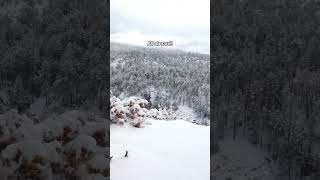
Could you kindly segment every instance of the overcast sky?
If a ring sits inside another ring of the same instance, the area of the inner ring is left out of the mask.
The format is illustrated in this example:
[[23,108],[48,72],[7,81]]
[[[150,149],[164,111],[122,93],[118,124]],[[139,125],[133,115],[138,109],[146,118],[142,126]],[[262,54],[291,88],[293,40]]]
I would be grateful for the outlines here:
[[111,35],[110,33],[111,42],[117,42],[136,45],[146,46],[148,41],[173,41],[173,47],[170,47],[188,51],[199,52],[209,54],[210,48],[210,0],[113,0],[110,2],[111,18]]

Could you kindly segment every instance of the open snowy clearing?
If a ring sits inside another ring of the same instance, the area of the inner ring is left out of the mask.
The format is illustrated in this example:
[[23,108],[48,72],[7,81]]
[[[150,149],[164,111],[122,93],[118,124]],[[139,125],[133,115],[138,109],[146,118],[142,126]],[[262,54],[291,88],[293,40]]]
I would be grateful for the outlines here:
[[229,178],[233,180],[276,180],[275,174],[277,173],[276,165],[271,162],[269,162],[264,158],[268,158],[267,154],[263,151],[243,138],[239,138],[234,141],[231,137],[227,137],[219,143],[220,147],[220,151],[211,158],[211,162],[212,170],[211,175],[214,180],[224,180]]
[[[152,123],[144,128],[135,128],[126,124],[122,127],[117,125],[110,125],[111,136],[110,141],[111,149],[110,156],[113,156],[111,163],[110,176],[112,180],[125,180],[129,179],[150,180],[175,180],[179,179],[190,180],[210,180],[210,127],[193,124],[189,122],[181,120],[171,121],[165,121],[149,119],[146,121]],[[124,157],[126,150],[128,151],[128,157]]]

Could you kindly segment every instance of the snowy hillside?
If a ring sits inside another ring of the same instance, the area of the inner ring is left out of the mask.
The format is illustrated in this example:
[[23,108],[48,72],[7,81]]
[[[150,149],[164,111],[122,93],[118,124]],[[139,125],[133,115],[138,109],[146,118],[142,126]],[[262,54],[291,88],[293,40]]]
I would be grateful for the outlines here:
[[[278,174],[278,167],[275,163],[270,160],[271,159],[266,152],[254,145],[250,143],[245,139],[243,137],[233,141],[232,137],[226,137],[223,141],[219,142],[220,151],[214,155],[211,159],[211,177],[215,180],[235,179],[236,180],[276,180],[276,174]],[[283,177],[279,176],[279,180],[283,180]]]
[[28,179],[65,180],[75,179],[84,180],[106,180],[109,175],[109,167],[108,160],[106,156],[108,140],[108,134],[106,128],[107,119],[96,116],[94,116],[89,112],[75,110],[71,111],[67,111],[58,115],[53,114],[44,119],[39,122],[25,115],[21,115],[14,109],[0,115],[0,180],[7,180]]
[[119,96],[124,93],[127,96],[142,96],[149,101],[149,98],[151,101],[150,106],[157,109],[160,107],[164,107],[168,108],[174,104],[184,104],[194,109],[194,111],[199,118],[208,118],[210,113],[209,108],[209,86],[209,69],[210,60],[209,55],[196,53],[191,53],[179,51],[173,51],[153,49],[138,47],[115,43],[111,43],[110,58],[110,72],[111,96]]
[[[147,125],[143,128],[135,128],[126,124],[123,126],[116,125],[114,124],[110,126],[110,143],[111,147],[110,156],[113,156],[110,165],[110,176],[112,180],[126,180],[130,179],[149,180],[177,180],[181,179],[186,180],[210,180],[210,126],[201,126],[182,120],[171,121],[155,120],[149,118],[145,121]],[[128,157],[124,157],[127,150],[128,152]]]

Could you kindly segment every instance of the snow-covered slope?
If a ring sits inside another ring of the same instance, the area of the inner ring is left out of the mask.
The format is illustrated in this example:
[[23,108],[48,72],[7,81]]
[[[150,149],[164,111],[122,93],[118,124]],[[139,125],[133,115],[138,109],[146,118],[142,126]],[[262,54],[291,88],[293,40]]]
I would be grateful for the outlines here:
[[[277,174],[277,165],[272,162],[270,157],[268,157],[267,153],[262,150],[258,147],[254,145],[249,143],[244,137],[239,137],[235,140],[231,139],[233,138],[229,136],[224,138],[224,140],[219,142],[220,151],[211,157],[211,176],[213,180],[223,180],[227,179],[238,180],[276,180],[275,174]],[[282,177],[278,179],[284,180],[284,178]]]
[[[111,125],[110,128],[111,133],[110,142],[111,148],[110,155],[113,156],[111,163],[110,176],[112,180],[126,180],[130,179],[149,180],[210,180],[210,126],[200,126],[183,120],[169,121],[163,121],[148,119],[149,124],[144,128],[135,128],[125,124],[125,126]],[[127,150],[128,152],[128,157],[124,157]]]
[[179,106],[179,108],[176,113],[177,114],[177,118],[180,119],[185,120],[191,122],[193,122],[193,120],[197,120],[196,114],[195,114],[193,109],[187,106]]
[[204,54],[162,50],[152,49],[112,43],[110,47],[110,88],[111,94],[115,96],[119,96],[124,93],[127,96],[134,96],[151,97],[151,108],[159,108],[159,106],[169,108],[173,103],[178,104],[182,103],[192,108],[199,117],[209,117],[209,108],[210,80],[209,75],[210,56]]
[[109,137],[106,127],[107,120],[101,117],[90,115],[90,112],[78,110],[67,111],[59,115],[49,114],[47,118],[38,122],[30,118],[26,114],[20,115],[16,109],[12,109],[4,114],[0,114],[0,180],[36,179],[51,180],[65,180],[69,179],[90,180],[107,180],[109,176],[109,167],[108,160],[106,156],[107,146]]

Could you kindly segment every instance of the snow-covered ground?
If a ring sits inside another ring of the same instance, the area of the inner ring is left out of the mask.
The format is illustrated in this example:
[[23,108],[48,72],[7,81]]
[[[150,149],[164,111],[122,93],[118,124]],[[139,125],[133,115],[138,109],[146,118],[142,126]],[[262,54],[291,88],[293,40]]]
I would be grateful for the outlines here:
[[197,119],[197,118],[195,114],[193,109],[187,106],[182,105],[180,106],[179,107],[179,108],[176,113],[178,119],[186,120],[187,121],[192,122],[192,121]]
[[[149,180],[210,180],[210,127],[198,125],[182,120],[170,121],[166,121],[147,119],[147,125],[143,128],[136,128],[132,127],[127,124],[123,126],[113,125],[110,126],[110,142],[111,148],[110,155],[113,156],[110,166],[110,176],[111,180],[126,180],[130,179]],[[124,157],[126,151],[128,151],[128,157]]]
[[89,112],[77,110],[67,111],[59,115],[53,114],[48,114],[48,117],[38,122],[38,118],[34,119],[29,118],[26,114],[20,115],[16,109],[12,109],[4,114],[0,114],[0,180],[36,179],[55,180],[77,179],[82,180],[107,180],[109,175],[109,165],[106,155],[108,139],[109,139],[106,124],[107,120],[99,116],[94,116]]
[[248,141],[241,137],[234,140],[230,137],[227,137],[219,143],[220,147],[220,151],[211,158],[211,176],[213,180],[224,180],[228,179],[237,180],[276,180],[277,169],[277,165],[266,159],[271,159],[264,151],[254,145],[249,143]]
[[176,115],[177,119],[181,119],[186,121],[193,122],[204,125],[205,124],[209,125],[210,124],[210,120],[208,119],[201,119],[197,117],[195,112],[193,111],[195,110],[185,105],[180,105],[178,110],[176,111]]

